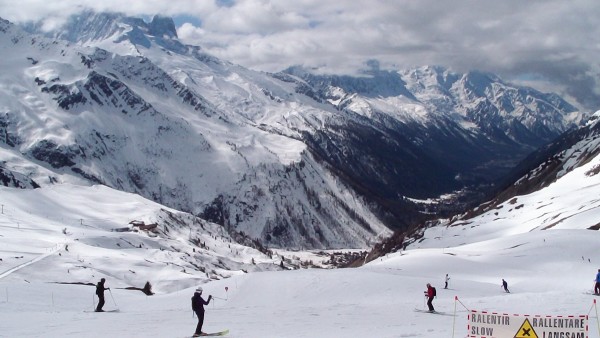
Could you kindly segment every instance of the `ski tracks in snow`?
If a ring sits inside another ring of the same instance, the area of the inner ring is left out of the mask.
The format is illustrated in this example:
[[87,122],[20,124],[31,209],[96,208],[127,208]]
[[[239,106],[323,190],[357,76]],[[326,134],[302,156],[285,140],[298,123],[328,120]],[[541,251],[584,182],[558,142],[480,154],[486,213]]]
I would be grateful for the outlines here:
[[47,257],[55,254],[63,248],[64,248],[64,245],[60,246],[58,246],[50,252],[49,253],[43,254],[27,262],[20,264],[1,273],[0,274],[0,279],[6,277],[12,273],[30,265],[42,260]]

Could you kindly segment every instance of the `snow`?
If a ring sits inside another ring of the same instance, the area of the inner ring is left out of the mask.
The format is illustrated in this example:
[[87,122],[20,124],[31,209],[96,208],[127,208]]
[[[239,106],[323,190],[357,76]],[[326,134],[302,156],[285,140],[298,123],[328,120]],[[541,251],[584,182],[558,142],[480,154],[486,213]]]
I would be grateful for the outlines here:
[[[598,246],[600,232],[586,229],[598,224],[600,175],[589,175],[600,163],[599,157],[561,177],[558,182],[538,192],[505,202],[500,208],[471,219],[430,228],[405,251],[391,254],[356,269],[307,269],[279,271],[281,258],[325,264],[325,257],[311,252],[278,251],[273,257],[234,242],[222,227],[129,193],[120,192],[103,186],[90,186],[67,174],[62,175],[24,160],[17,149],[0,148],[0,161],[44,184],[42,189],[28,190],[0,187],[0,337],[190,337],[196,325],[190,307],[190,298],[198,285],[217,298],[207,309],[204,331],[230,330],[229,337],[466,337],[468,310],[545,315],[590,315],[590,338],[600,338],[597,311],[589,292],[600,261]],[[154,48],[143,52],[175,78],[201,94],[221,110],[222,118],[236,122],[232,126],[199,115],[162,97],[158,91],[129,80],[128,85],[145,95],[163,115],[157,116],[156,124],[170,118],[188,122],[173,125],[204,141],[197,148],[212,146],[201,160],[191,161],[184,153],[156,171],[171,172],[180,167],[182,172],[208,168],[187,185],[205,201],[224,185],[233,184],[248,161],[288,164],[297,162],[306,146],[292,138],[306,129],[320,127],[330,112],[323,107],[303,108],[304,97],[286,85],[229,65],[198,62]],[[63,83],[71,84],[88,76],[76,51],[92,53],[83,47],[69,50],[62,45],[29,48],[29,41],[18,44],[6,40],[1,44],[6,55],[0,90],[3,99],[0,112],[20,112],[29,119],[18,128],[33,129],[27,142],[34,144],[40,137],[59,140],[73,136],[69,130],[81,129],[84,122],[126,129],[113,122],[110,114],[122,116],[117,110],[96,114],[92,110],[59,117],[52,98],[33,94],[41,90],[31,77],[37,76],[49,83],[59,73]],[[373,107],[384,110],[406,103],[403,98],[356,100],[352,108],[369,116]],[[103,277],[107,279],[107,310],[116,309],[120,312],[94,313],[94,286]],[[413,311],[424,308],[425,283],[432,283],[439,291],[434,306],[446,316]],[[391,110],[394,117],[428,118],[428,110],[423,105],[414,104]],[[177,150],[184,142],[175,131],[168,136],[170,149],[147,145],[148,151]],[[355,210],[366,211],[365,205],[341,186],[337,190]],[[130,221],[158,222],[158,233],[132,229]],[[108,44],[104,47],[122,54],[136,54],[129,44]],[[125,287],[141,287],[149,280],[156,294],[150,297]],[[335,186],[334,177],[319,171],[309,179]],[[274,99],[289,94],[284,103],[273,103],[254,83],[268,88]],[[258,127],[265,122],[282,135],[270,134]],[[504,293],[499,284],[506,278],[513,293]],[[450,274],[450,290],[442,289],[445,274]],[[123,56],[120,64],[125,67],[137,61]],[[429,98],[444,100],[441,89]],[[269,208],[263,205],[261,217],[270,217]],[[141,152],[128,149],[123,154],[133,156]],[[116,162],[115,170],[123,170],[123,162]],[[375,218],[366,220],[380,230]],[[365,237],[357,230],[348,236]],[[25,57],[40,61],[35,66]],[[57,178],[58,186],[46,181]],[[175,187],[181,177],[173,177]]]
[[[530,236],[528,248],[510,249],[514,238],[491,245],[453,251],[456,256],[445,254],[440,250],[410,250],[404,256],[392,255],[360,269],[329,270],[307,270],[255,273],[213,282],[203,286],[206,293],[228,300],[217,299],[207,307],[205,331],[209,332],[229,328],[231,337],[449,337],[455,329],[458,338],[465,336],[467,311],[463,306],[478,310],[538,314],[587,314],[593,300],[582,292],[589,289],[596,266],[575,257],[554,261],[547,258],[557,256],[560,249],[573,249],[572,240],[578,240],[578,246],[594,247],[599,237],[582,234],[568,240],[563,236],[547,237],[545,245],[540,236]],[[86,286],[50,284],[43,281],[27,282],[12,276],[1,281],[3,336],[14,337],[36,336],[43,332],[45,337],[78,337],[92,334],[98,337],[183,337],[192,333],[195,325],[189,306],[193,288],[148,297],[140,293],[117,289],[110,278],[107,282],[112,294],[107,294],[107,309],[118,308],[121,312],[100,314],[83,312],[92,308],[93,287]],[[426,282],[432,282],[438,288],[438,298],[433,302],[437,310],[452,314],[457,305],[456,318],[415,312],[413,308],[424,308],[422,293]],[[510,283],[511,294],[504,294],[499,286],[502,277]],[[450,273],[450,291],[441,288],[445,271]],[[599,337],[592,328],[589,337]],[[532,250],[544,248],[535,255],[531,255]],[[454,296],[462,302],[455,305]]]
[[[600,259],[598,248],[600,232],[585,229],[597,223],[600,216],[597,198],[600,176],[587,174],[600,160],[596,158],[544,189],[526,196],[517,196],[518,201],[454,226],[443,225],[427,229],[421,239],[403,251],[379,258],[361,268],[347,269],[306,269],[283,271],[264,271],[266,266],[274,266],[283,258],[324,260],[308,252],[279,251],[271,259],[249,248],[238,246],[236,257],[227,246],[235,244],[216,236],[218,226],[192,230],[210,243],[203,259],[214,257],[238,261],[240,270],[220,271],[218,278],[207,278],[202,272],[189,268],[183,274],[180,267],[187,263],[182,257],[191,247],[186,238],[191,228],[173,229],[168,238],[153,238],[144,233],[118,233],[109,230],[122,226],[132,219],[156,221],[160,206],[150,201],[101,186],[84,187],[65,184],[32,190],[0,188],[0,236],[2,243],[0,254],[0,337],[82,337],[186,337],[192,334],[196,323],[190,308],[190,299],[196,286],[202,284],[205,294],[217,297],[207,308],[204,330],[208,332],[229,329],[232,337],[466,337],[468,310],[530,315],[589,315],[589,338],[600,338],[594,297],[589,295]],[[88,285],[56,284],[62,282],[96,283],[102,276],[107,279],[106,309],[120,312],[93,313],[94,288]],[[415,312],[425,307],[423,293],[426,283],[431,283],[439,290],[433,306],[444,315]],[[150,296],[123,288],[129,286],[141,287],[146,280],[151,281],[157,294]],[[507,279],[511,293],[503,293],[501,279]],[[446,272],[451,278],[448,291],[442,288]],[[252,259],[257,262],[257,269],[244,274]],[[115,246],[118,238],[131,242],[130,246]]]

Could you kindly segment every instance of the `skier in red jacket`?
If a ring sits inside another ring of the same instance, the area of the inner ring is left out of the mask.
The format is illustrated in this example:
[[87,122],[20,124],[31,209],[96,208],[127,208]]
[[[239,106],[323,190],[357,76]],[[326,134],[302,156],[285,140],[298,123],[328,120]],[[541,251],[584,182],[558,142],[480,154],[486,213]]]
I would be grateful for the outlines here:
[[436,288],[432,287],[430,283],[427,283],[427,291],[424,292],[426,296],[428,299],[427,303],[429,311],[432,312],[436,311],[435,310],[432,304],[433,299],[436,295],[435,289]]

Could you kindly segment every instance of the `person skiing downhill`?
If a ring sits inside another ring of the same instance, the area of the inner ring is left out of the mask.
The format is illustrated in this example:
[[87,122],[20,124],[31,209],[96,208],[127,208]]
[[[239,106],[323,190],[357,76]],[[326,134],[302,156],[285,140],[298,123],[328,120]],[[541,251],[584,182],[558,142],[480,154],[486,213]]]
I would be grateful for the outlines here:
[[447,274],[446,273],[445,280],[445,285],[444,289],[447,289],[448,287],[448,283],[450,279],[449,275]]
[[508,284],[503,278],[502,281],[502,286],[504,289],[506,293],[510,293],[509,289],[508,288]]
[[429,312],[434,312],[435,310],[432,304],[433,298],[436,296],[434,287],[432,287],[430,283],[427,283],[427,289],[428,290],[424,291],[425,295],[428,299],[427,301],[427,305],[429,310]]
[[198,287],[195,292],[192,298],[192,308],[196,315],[198,319],[198,323],[193,337],[198,337],[205,334],[202,330],[204,319],[204,314],[205,312],[204,305],[208,305],[211,299],[212,299],[212,295],[209,295],[206,301],[201,297],[203,290],[201,287]]
[[595,283],[594,294],[596,295],[600,295],[600,269],[598,269],[598,272],[596,276]]
[[101,278],[100,282],[97,283],[96,288],[96,294],[98,297],[99,301],[95,311],[98,312],[104,312],[102,308],[105,304],[104,293],[105,290],[110,290],[110,288],[105,288],[104,283],[105,285],[105,278]]

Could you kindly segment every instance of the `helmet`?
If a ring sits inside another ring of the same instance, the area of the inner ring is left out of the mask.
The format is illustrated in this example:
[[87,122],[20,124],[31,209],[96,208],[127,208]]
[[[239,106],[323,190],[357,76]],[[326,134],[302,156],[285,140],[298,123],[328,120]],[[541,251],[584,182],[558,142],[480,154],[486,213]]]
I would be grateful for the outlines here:
[[203,290],[202,287],[198,287],[198,289],[197,287],[195,293],[202,293]]

